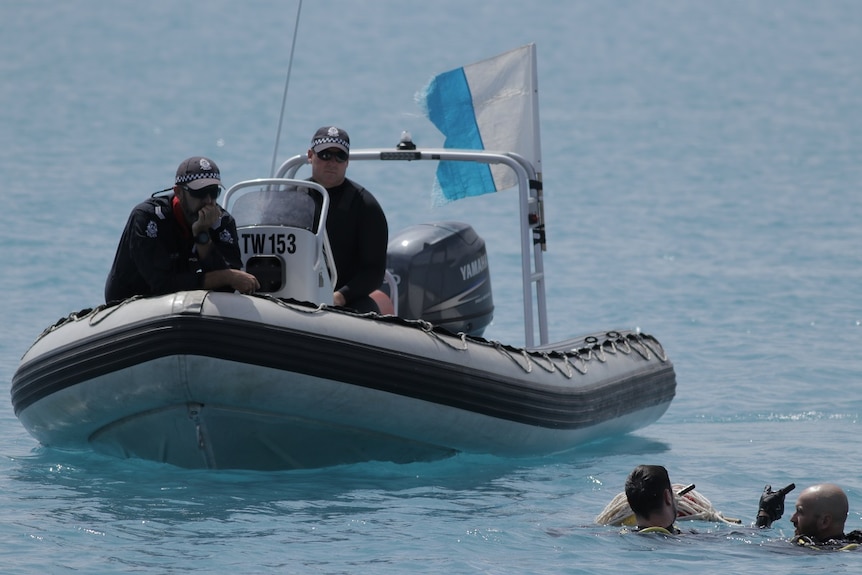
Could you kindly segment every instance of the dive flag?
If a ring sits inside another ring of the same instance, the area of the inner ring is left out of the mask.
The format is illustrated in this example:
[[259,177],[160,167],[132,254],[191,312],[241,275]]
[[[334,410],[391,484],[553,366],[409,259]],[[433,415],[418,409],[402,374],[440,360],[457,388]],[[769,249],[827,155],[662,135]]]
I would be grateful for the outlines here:
[[[433,78],[416,98],[427,116],[445,136],[444,148],[452,149],[478,149],[517,153],[532,163],[537,172],[541,173],[541,160],[535,44],[531,43],[491,58],[443,73]],[[508,166],[443,161],[439,164],[435,186],[435,200],[440,203],[507,189],[517,184],[516,176]]]

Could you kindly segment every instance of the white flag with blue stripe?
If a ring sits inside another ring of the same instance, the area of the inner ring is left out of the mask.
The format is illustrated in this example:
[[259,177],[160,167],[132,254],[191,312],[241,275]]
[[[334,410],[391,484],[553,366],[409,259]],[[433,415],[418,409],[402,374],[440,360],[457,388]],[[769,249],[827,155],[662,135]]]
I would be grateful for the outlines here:
[[[537,171],[541,174],[541,156],[539,130],[536,58],[535,44],[530,44],[488,59],[440,74],[434,78],[417,97],[427,116],[445,136],[444,148],[453,149],[478,149],[517,153],[531,162]],[[441,203],[511,188],[517,184],[515,175],[508,166],[444,161],[439,164],[435,186],[435,202]]]

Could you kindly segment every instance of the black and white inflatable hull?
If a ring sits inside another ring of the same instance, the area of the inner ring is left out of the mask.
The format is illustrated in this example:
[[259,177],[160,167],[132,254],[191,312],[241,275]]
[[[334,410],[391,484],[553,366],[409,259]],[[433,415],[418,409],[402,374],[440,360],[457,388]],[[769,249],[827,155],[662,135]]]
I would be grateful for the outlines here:
[[50,327],[25,354],[12,382],[12,407],[25,428],[44,445],[65,449],[90,449],[120,457],[137,457],[188,468],[279,469],[311,468],[372,460],[404,462],[440,458],[460,451],[520,457],[565,451],[596,440],[641,429],[660,418],[674,398],[676,384],[673,366],[655,337],[631,332],[597,334],[528,350],[434,328],[426,322],[374,315],[360,315],[329,307],[267,297],[200,291],[129,300],[75,314]]

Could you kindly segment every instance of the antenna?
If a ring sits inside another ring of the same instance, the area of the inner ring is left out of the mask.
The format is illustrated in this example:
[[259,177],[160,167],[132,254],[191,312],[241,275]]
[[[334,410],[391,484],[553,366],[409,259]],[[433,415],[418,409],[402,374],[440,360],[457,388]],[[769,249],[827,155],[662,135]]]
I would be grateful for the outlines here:
[[302,4],[302,0],[298,1],[297,13],[290,54],[284,89],[282,102],[274,148],[271,166],[270,177],[274,177],[275,173],[278,150],[283,121],[293,59],[294,55]]

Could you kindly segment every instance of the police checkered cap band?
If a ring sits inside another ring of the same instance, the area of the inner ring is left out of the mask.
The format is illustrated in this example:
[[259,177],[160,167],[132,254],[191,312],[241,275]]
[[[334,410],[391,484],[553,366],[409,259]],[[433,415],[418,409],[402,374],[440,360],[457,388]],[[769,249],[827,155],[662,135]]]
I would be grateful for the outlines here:
[[197,190],[213,185],[220,185],[221,181],[219,169],[213,160],[203,157],[196,156],[184,160],[179,166],[176,173],[175,184],[183,184],[192,189]]
[[325,149],[335,147],[349,153],[350,141],[348,134],[342,129],[332,126],[326,126],[318,129],[314,135],[311,142],[311,148],[315,153]]

